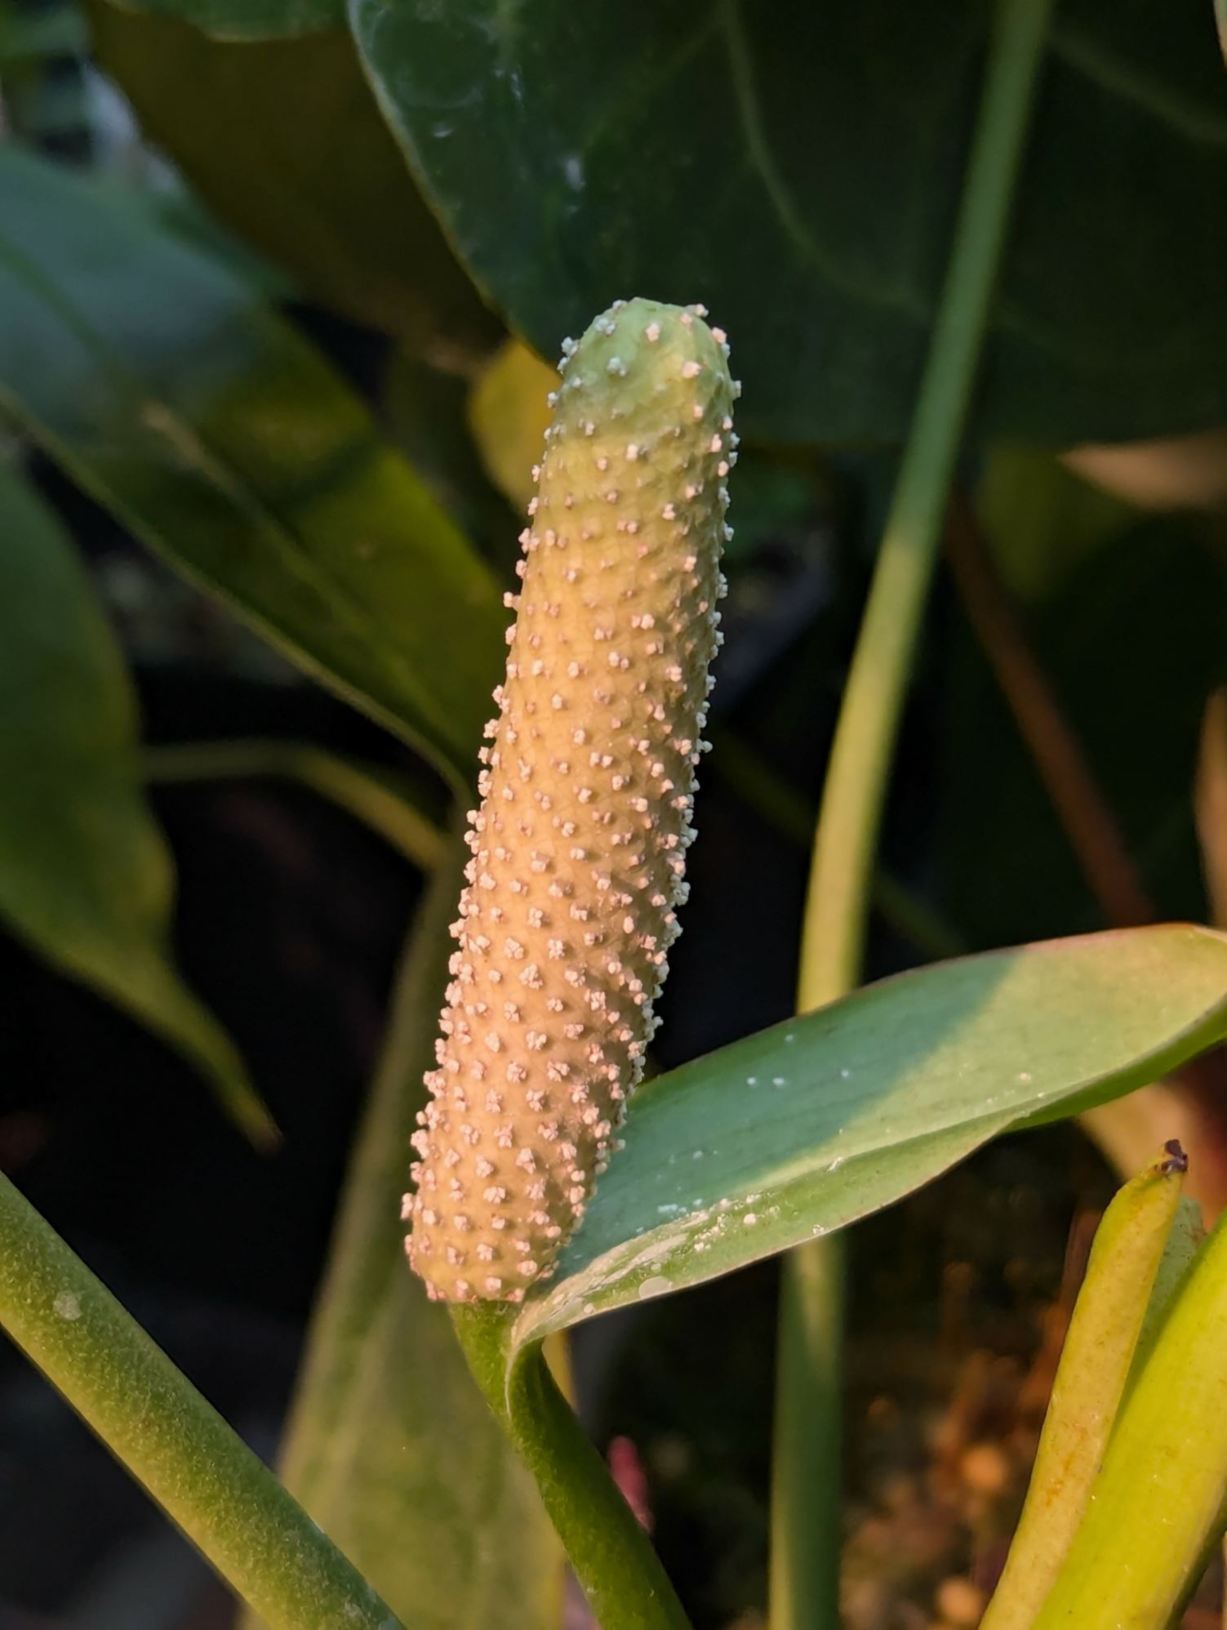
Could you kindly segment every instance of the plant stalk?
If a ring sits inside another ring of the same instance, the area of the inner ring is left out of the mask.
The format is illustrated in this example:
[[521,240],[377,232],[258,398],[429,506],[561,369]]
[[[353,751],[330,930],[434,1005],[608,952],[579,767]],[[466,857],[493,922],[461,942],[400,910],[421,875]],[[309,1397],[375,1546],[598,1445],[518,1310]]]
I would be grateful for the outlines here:
[[0,1174],[0,1324],[238,1594],[248,1601],[272,1630],[399,1630],[400,1621],[247,1447],[10,1182]]
[[499,1304],[453,1305],[453,1323],[475,1379],[533,1477],[601,1630],[690,1630],[689,1622],[650,1541],[549,1372],[539,1344],[531,1344],[509,1358],[506,1338],[514,1311]]
[[[842,704],[817,826],[802,945],[798,1006],[805,1011],[837,999],[859,983],[875,850],[906,685],[938,552],[946,506],[976,375],[1042,60],[1053,0],[998,0],[978,117],[950,260],[919,395]],[[837,1630],[840,1496],[839,1356],[842,1334],[842,1242],[832,1239],[808,1244],[786,1260],[779,1344],[770,1588],[770,1630]],[[816,1346],[825,1353],[817,1374],[813,1367]]]
[[147,748],[142,759],[146,776],[152,783],[179,784],[204,780],[270,777],[295,780],[336,804],[377,832],[413,864],[429,872],[443,861],[447,839],[437,823],[422,809],[409,779],[377,764],[366,764],[302,741],[248,738],[171,744]]

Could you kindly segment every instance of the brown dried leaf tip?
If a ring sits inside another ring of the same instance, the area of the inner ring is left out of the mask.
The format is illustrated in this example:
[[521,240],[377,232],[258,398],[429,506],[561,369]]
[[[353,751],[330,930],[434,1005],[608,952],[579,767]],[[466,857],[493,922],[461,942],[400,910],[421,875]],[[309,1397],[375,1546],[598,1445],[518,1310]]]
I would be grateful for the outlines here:
[[679,308],[638,299],[614,304],[577,343],[564,341],[563,377],[526,527],[506,674],[482,752],[481,807],[470,815],[470,848],[435,1068],[425,1079],[432,1095],[414,1138],[416,1193],[405,1197],[409,1259],[434,1298],[519,1301],[530,1284],[550,1274],[610,1155],[629,1091],[638,1083],[686,887],[683,874],[717,631],[728,473],[736,458],[726,340],[697,307]]

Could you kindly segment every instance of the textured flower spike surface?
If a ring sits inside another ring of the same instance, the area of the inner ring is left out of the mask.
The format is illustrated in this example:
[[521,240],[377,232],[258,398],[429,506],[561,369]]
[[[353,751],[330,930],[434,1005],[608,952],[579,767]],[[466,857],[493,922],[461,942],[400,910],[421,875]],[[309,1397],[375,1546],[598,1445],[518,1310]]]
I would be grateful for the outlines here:
[[612,1151],[627,1095],[639,1081],[685,887],[683,874],[717,631],[728,473],[736,458],[726,337],[703,322],[705,311],[638,300],[616,303],[576,342],[563,341],[562,377],[523,543],[506,675],[482,752],[481,807],[470,816],[470,849],[435,1069],[426,1078],[432,1097],[414,1139],[416,1194],[406,1197],[409,1258],[435,1298],[516,1301],[551,1270]]

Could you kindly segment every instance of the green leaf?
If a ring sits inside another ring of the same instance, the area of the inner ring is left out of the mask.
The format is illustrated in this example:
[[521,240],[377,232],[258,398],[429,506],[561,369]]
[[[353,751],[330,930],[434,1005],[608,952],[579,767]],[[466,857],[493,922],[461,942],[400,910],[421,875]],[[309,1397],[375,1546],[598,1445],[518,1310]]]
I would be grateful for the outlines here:
[[23,6],[20,0],[0,0],[0,62],[7,70],[43,63],[48,59],[59,56],[84,56],[89,50],[88,30],[84,18],[72,0],[56,0],[53,4],[32,10]]
[[235,274],[168,235],[138,211],[56,168],[11,148],[0,150],[0,399],[81,485],[180,568],[225,599],[304,667],[427,754],[458,787],[466,785],[500,661],[503,615],[491,575],[402,458],[381,438],[367,411],[309,344],[261,303]]
[[337,30],[307,38],[238,45],[219,43],[173,17],[135,17],[97,0],[90,7],[98,62],[126,92],[146,134],[170,155],[219,218],[293,274],[307,295],[365,324],[382,328],[453,367],[468,366],[492,347],[499,333],[414,185],[362,74],[348,33]]
[[[739,428],[755,437],[843,442],[900,437],[908,422],[946,256],[992,8],[969,0],[933,8],[879,0],[749,6],[742,0],[663,0],[653,6],[580,8],[566,0],[475,0],[463,6],[406,5],[400,0],[348,0],[359,47],[393,128],[474,278],[546,356],[617,295],[705,301],[729,332],[746,389]],[[989,336],[976,430],[1051,441],[1111,440],[1204,424],[1227,418],[1227,312],[1220,270],[1227,259],[1227,116],[1207,0],[1177,0],[1157,29],[1147,1],[1067,0],[1057,11],[1015,227]]]
[[878,983],[826,1008],[753,1036],[650,1082],[633,1099],[624,1129],[625,1149],[614,1157],[553,1279],[527,1300],[515,1328],[520,1343],[597,1313],[693,1285],[841,1227],[906,1195],[1008,1128],[1067,1115],[1149,1081],[1227,1035],[1227,937],[1207,929],[1177,925],[1056,941],[949,962]]
[[124,662],[76,552],[53,514],[8,465],[0,465],[0,914],[40,955],[126,1009],[191,1059],[213,1085],[228,1112],[254,1138],[266,1142],[275,1130],[227,1036],[175,972],[170,943],[174,883],[171,859],[142,794],[136,702]]
[[398,975],[384,1052],[351,1164],[282,1457],[285,1484],[414,1630],[549,1630],[561,1617],[562,1553],[536,1492],[470,1376],[443,1305],[427,1301],[422,1283],[408,1270],[395,1221],[407,1175],[409,1138],[424,1095],[421,1076],[430,1063],[451,940],[447,929],[460,885],[460,846],[453,841],[434,881]]
[[336,26],[344,18],[344,0],[123,0],[126,9],[151,15],[180,19],[210,35],[223,40],[242,41],[301,36]]

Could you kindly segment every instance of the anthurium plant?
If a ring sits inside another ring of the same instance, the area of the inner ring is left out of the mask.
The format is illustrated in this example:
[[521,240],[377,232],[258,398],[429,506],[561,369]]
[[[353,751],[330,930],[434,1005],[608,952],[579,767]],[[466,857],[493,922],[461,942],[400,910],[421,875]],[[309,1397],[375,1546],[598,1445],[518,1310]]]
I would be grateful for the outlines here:
[[[685,1630],[703,1618],[575,1411],[571,1331],[721,1278],[779,1258],[768,1554],[750,1620],[780,1630],[841,1625],[847,1233],[1001,1138],[1076,1117],[1125,1182],[1101,1220],[1055,1373],[1026,1503],[981,1595],[938,1619],[1008,1630],[1177,1627],[1227,1524],[1225,1125],[1213,1051],[1227,1034],[1227,718],[1221,689],[1227,592],[1227,101],[1210,0],[1153,8],[1091,0],[970,0],[924,15],[893,0],[755,9],[730,0],[579,10],[548,0],[100,0],[0,12],[0,576],[0,918],[24,951],[115,1004],[180,1055],[267,1166],[291,1138],[261,1078],[174,953],[174,870],[152,789],[259,777],[303,785],[377,832],[420,878],[276,1466],[266,1466],[0,1170],[0,1325],[220,1574],[250,1630],[562,1630],[568,1568],[601,1630]],[[74,535],[88,507],[383,734],[379,763],[288,736],[145,744],[128,659]],[[769,944],[795,947],[792,1003],[676,1057],[666,974],[704,936],[745,986]],[[739,854],[716,876],[689,861],[713,788],[732,788],[760,822],[759,847],[809,850],[808,885],[789,920],[737,921]],[[73,165],[49,83],[67,65],[124,93],[135,165],[117,175],[83,93]],[[781,540],[821,538],[799,572],[765,619],[761,575]],[[780,771],[773,720],[809,721],[811,764]],[[376,383],[337,367],[338,333],[378,360]],[[789,622],[751,683],[751,644]],[[173,166],[174,188],[146,181],[155,146]],[[904,720],[914,697],[930,699],[927,731]]]

